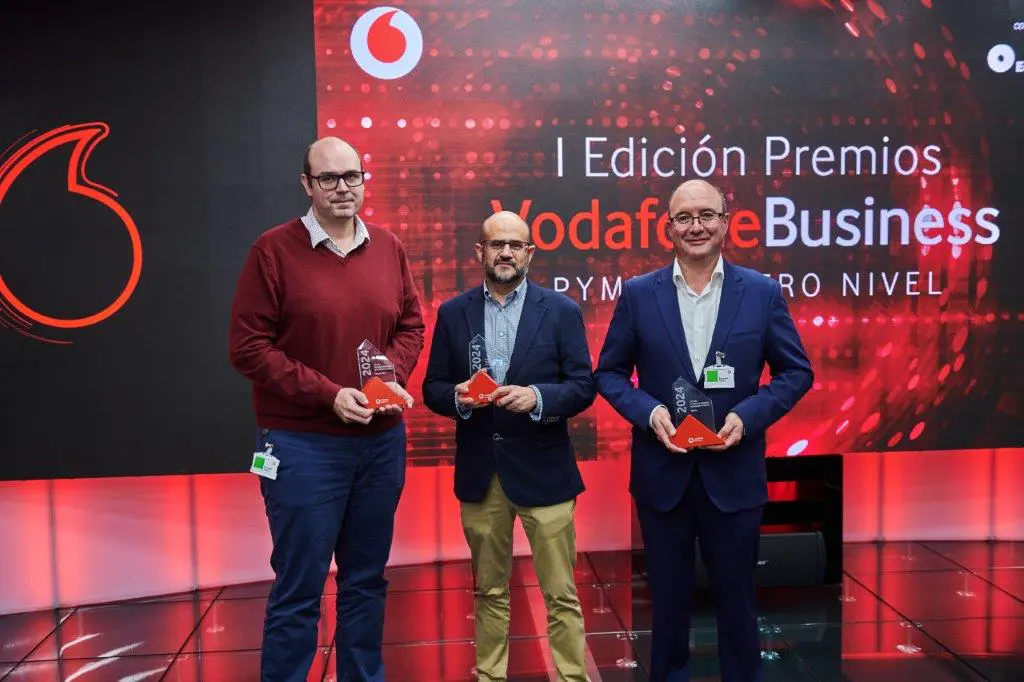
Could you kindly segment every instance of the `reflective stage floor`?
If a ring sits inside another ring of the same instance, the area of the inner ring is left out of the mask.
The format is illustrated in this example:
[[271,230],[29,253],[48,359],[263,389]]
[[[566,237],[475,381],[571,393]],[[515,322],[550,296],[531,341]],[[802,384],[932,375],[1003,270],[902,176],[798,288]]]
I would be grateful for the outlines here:
[[[1024,543],[923,542],[845,545],[843,584],[817,588],[764,589],[758,595],[766,681],[933,682],[969,680],[1024,681]],[[258,680],[258,659],[268,582],[112,604],[0,616],[0,679],[13,682],[101,681],[246,682]],[[472,575],[466,562],[389,569],[390,586],[384,642],[388,682],[437,682],[473,679]],[[587,627],[588,658],[592,682],[646,680],[650,654],[651,609],[642,553],[581,553],[576,574]],[[546,645],[544,605],[529,559],[518,559],[513,573],[510,680],[531,681],[557,680]],[[718,679],[714,610],[709,594],[697,595],[692,638],[694,682]],[[323,596],[320,647],[308,680],[335,680],[333,650],[335,589],[332,575]]]

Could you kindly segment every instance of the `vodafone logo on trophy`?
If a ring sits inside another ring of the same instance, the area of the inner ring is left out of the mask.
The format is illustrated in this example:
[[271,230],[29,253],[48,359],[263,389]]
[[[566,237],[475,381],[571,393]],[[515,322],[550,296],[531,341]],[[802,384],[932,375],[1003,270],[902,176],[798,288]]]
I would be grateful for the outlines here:
[[66,174],[61,177],[61,184],[66,192],[100,204],[125,231],[131,246],[131,262],[126,266],[127,273],[122,287],[113,300],[104,301],[93,313],[77,317],[54,316],[39,309],[18,295],[0,272],[0,329],[6,328],[32,339],[50,343],[67,344],[71,341],[53,339],[33,332],[34,325],[66,331],[94,326],[116,314],[131,298],[140,279],[142,266],[142,245],[140,235],[134,220],[126,208],[120,204],[115,191],[86,177],[86,166],[91,154],[109,134],[109,126],[101,121],[64,126],[41,133],[25,136],[9,148],[5,154],[9,154],[0,166],[0,206],[20,176],[41,157],[64,146],[71,146],[71,151]]
[[418,24],[406,11],[386,6],[372,9],[361,15],[353,26],[350,41],[351,52],[358,66],[372,77],[383,80],[395,80],[408,74],[419,64],[423,51],[423,36]]

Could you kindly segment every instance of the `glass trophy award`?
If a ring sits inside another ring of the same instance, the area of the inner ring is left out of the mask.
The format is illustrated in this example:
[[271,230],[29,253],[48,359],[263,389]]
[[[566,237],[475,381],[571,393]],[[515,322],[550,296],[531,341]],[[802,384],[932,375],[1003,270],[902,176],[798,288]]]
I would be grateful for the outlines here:
[[377,409],[392,405],[399,405],[405,408],[405,401],[387,385],[387,382],[396,382],[396,376],[394,367],[390,360],[369,340],[364,340],[357,349],[357,363],[362,393],[367,396],[370,409]]
[[484,337],[478,333],[469,343],[468,349],[471,378],[468,386],[469,394],[475,404],[482,405],[490,403],[488,397],[499,385],[491,374],[492,368],[488,356]]
[[673,384],[673,409],[676,432],[670,441],[679,448],[688,449],[711,445],[720,445],[725,442],[717,435],[715,428],[714,406],[711,399],[683,378],[679,377]]

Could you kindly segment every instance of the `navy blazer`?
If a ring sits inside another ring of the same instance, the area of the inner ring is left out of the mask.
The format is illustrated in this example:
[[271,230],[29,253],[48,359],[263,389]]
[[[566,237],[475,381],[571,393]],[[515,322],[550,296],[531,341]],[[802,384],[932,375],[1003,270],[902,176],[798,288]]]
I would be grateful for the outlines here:
[[565,295],[529,282],[505,384],[523,386],[535,385],[541,393],[543,408],[540,421],[493,406],[476,408],[468,420],[457,415],[454,386],[471,378],[467,344],[477,334],[484,334],[484,293],[480,285],[448,301],[439,308],[423,388],[424,403],[431,411],[456,420],[455,493],[459,501],[480,502],[485,496],[495,471],[509,501],[522,506],[546,506],[571,500],[584,490],[566,421],[592,405],[596,395],[581,309]]
[[[725,352],[724,364],[735,367],[735,389],[703,389],[703,374],[695,376],[687,348],[671,265],[626,281],[615,309],[595,374],[598,391],[632,426],[631,492],[637,501],[665,512],[680,502],[694,467],[698,467],[709,497],[724,513],[753,508],[767,503],[765,455],[767,428],[791,410],[813,384],[813,372],[778,282],[754,271],[726,262],[719,311],[705,365],[714,364],[715,351]],[[672,410],[672,384],[682,376],[713,399],[717,431],[730,411],[742,419],[746,434],[736,446],[720,452],[698,449],[682,454],[671,453],[659,442],[648,424],[651,413],[660,403]],[[758,386],[766,362],[772,373],[768,385]],[[635,368],[639,380],[636,388],[631,381]]]

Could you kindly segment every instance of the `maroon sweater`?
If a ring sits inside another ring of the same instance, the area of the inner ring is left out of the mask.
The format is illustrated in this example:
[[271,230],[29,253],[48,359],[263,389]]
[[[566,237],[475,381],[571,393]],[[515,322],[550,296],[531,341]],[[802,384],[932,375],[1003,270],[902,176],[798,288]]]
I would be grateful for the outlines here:
[[253,382],[253,396],[258,426],[339,435],[370,435],[400,424],[401,416],[375,416],[369,425],[346,424],[333,412],[333,401],[341,387],[360,388],[355,349],[367,338],[393,362],[399,383],[405,386],[424,345],[424,325],[418,296],[402,244],[392,232],[367,224],[370,240],[342,258],[321,245],[312,248],[308,231],[297,218],[263,233],[251,248],[241,274],[232,308],[229,334],[230,358],[234,368]]

